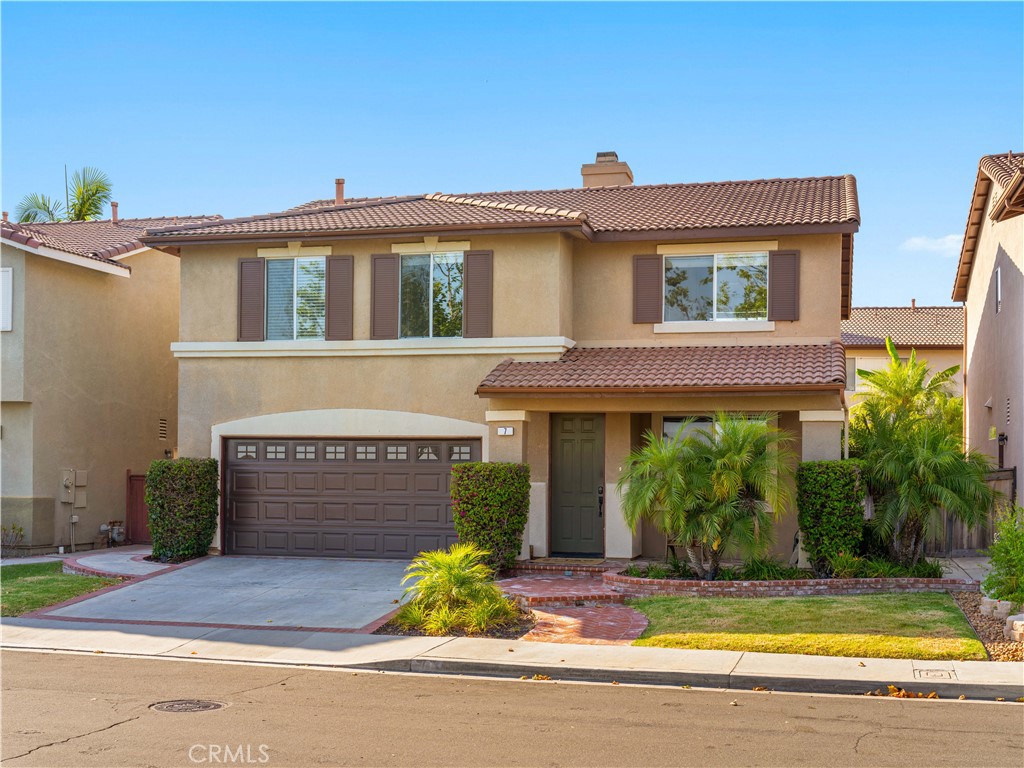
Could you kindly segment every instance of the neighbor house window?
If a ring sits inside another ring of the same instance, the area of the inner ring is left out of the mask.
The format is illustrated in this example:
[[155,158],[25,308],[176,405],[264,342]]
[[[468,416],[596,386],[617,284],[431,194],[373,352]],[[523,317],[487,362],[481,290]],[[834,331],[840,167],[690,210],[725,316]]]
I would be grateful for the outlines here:
[[11,331],[13,327],[13,315],[12,311],[13,295],[13,267],[0,268],[0,331]]
[[998,313],[1001,311],[1002,302],[1001,279],[1001,268],[997,268],[994,273],[995,293],[995,312]]
[[323,257],[315,258],[271,259],[266,260],[266,340],[285,340],[324,339],[325,323],[325,291],[326,263]]
[[845,387],[847,391],[852,391],[856,390],[856,372],[857,368],[856,363],[856,358],[846,358],[846,385]]
[[400,306],[400,335],[404,338],[416,338],[461,337],[463,326],[463,253],[436,253],[401,256]]
[[767,320],[768,253],[760,252],[665,257],[664,321]]

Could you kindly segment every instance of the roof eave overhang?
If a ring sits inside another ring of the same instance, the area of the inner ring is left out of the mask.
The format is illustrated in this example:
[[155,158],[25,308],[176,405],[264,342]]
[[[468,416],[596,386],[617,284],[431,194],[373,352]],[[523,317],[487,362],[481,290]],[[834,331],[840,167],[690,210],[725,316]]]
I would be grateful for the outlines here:
[[[948,344],[926,343],[927,344],[894,341],[896,348],[912,348],[918,350],[939,350],[962,349],[963,343]],[[844,342],[843,345],[846,350],[871,349],[886,349],[885,341],[877,343],[850,343]]]
[[1024,213],[1024,171],[1017,170],[1002,195],[994,202],[990,217],[994,222],[1001,222]]
[[513,232],[547,233],[556,232],[590,238],[590,228],[579,222],[568,222],[563,225],[548,223],[525,223],[501,225],[462,225],[398,227],[358,230],[326,231],[300,231],[244,234],[236,233],[217,235],[176,237],[172,235],[154,235],[141,238],[141,242],[152,247],[176,246],[181,247],[200,244],[229,244],[263,242],[283,242],[299,240],[306,242],[369,239],[391,239],[419,235],[434,235],[438,236],[471,234],[486,235]]
[[966,225],[964,239],[956,273],[954,285],[951,298],[955,301],[966,301],[971,272],[977,243],[983,221],[986,204],[992,181],[985,172],[979,169],[977,175]]
[[743,385],[717,385],[713,387],[682,386],[676,387],[487,387],[481,386],[477,388],[476,395],[483,397],[506,396],[523,396],[528,397],[551,396],[597,395],[614,396],[651,396],[696,395],[713,396],[723,394],[769,395],[843,392],[846,383],[751,386]]
[[60,261],[92,270],[127,278],[131,277],[131,267],[127,265],[94,259],[89,257],[43,246],[32,246],[3,238],[2,243],[14,248],[55,260]]

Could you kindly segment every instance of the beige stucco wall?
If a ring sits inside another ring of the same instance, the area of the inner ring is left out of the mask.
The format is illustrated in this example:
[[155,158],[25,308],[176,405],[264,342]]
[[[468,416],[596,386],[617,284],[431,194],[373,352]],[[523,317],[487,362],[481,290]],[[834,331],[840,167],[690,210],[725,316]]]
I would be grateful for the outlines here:
[[[132,269],[131,278],[120,277],[4,247],[4,258],[24,264],[20,281],[24,313],[15,312],[15,323],[23,335],[23,403],[31,409],[31,431],[10,442],[5,428],[3,478],[6,516],[8,487],[28,495],[37,516],[44,506],[49,508],[49,526],[37,520],[32,545],[70,545],[69,519],[73,506],[59,502],[61,469],[87,470],[86,507],[73,509],[79,517],[75,543],[92,544],[102,522],[125,519],[126,471],[144,472],[152,460],[175,448],[177,384],[176,363],[169,350],[178,326],[178,260],[158,251],[145,251],[124,260]],[[161,441],[158,436],[158,419],[167,418],[169,439]],[[3,337],[5,376],[10,333]],[[4,388],[6,421],[8,391]],[[11,453],[23,458],[9,461]]]
[[[963,349],[919,348],[916,352],[918,361],[926,363],[933,374],[957,365],[961,369],[955,374],[952,380],[953,389],[957,395],[963,395]],[[891,359],[884,348],[859,348],[847,347],[846,354],[847,360],[854,359],[857,369],[873,371],[887,368]],[[857,392],[862,392],[867,388],[858,375],[857,390],[847,392],[848,402],[855,402],[850,398]],[[908,347],[898,347],[897,351],[900,357],[909,357],[912,350]]]
[[[1024,326],[1024,216],[1018,216],[995,224],[985,215],[980,233],[965,304],[967,320],[966,432],[969,446],[987,454],[995,460],[998,454],[997,441],[989,439],[990,428],[1007,435],[1008,441],[1005,447],[1005,467],[1018,467],[1018,479],[1024,471]],[[1002,287],[1002,311],[995,312],[994,270],[1001,267]]]
[[[841,410],[838,392],[716,397],[694,395],[665,397],[524,397],[478,398],[475,387],[503,357],[556,359],[558,352],[527,354],[499,350],[468,355],[395,354],[363,356],[318,356],[179,357],[179,442],[182,455],[208,456],[214,450],[210,431],[217,425],[267,414],[286,414],[315,409],[357,412],[381,408],[401,414],[429,414],[485,425],[487,411],[526,412],[528,418],[487,423],[489,459],[526,460],[531,466],[532,493],[526,552],[531,545],[535,556],[547,555],[548,537],[547,497],[550,413],[571,412],[605,413],[606,555],[618,557],[637,556],[645,545],[643,536],[625,527],[614,487],[631,444],[631,413],[686,415],[710,413],[716,410],[795,412],[803,410]],[[494,337],[567,337],[582,345],[823,343],[840,337],[840,235],[778,238],[778,248],[801,250],[801,320],[777,323],[772,332],[655,334],[651,326],[632,324],[632,255],[653,252],[655,244],[594,244],[557,234],[469,236],[469,248],[494,251]],[[185,246],[181,256],[181,341],[234,343],[237,336],[237,260],[257,256],[257,245]],[[392,240],[355,240],[330,243],[334,255],[354,254],[354,340],[369,340],[370,255],[390,252],[393,244],[414,241],[409,237]],[[796,519],[781,524],[783,537],[791,538]],[[497,436],[497,426],[513,426],[515,436]]]
[[0,246],[0,266],[12,268],[12,330],[0,332],[0,398],[3,402],[24,401],[24,351],[25,307],[24,296],[25,274],[25,252],[5,244]]

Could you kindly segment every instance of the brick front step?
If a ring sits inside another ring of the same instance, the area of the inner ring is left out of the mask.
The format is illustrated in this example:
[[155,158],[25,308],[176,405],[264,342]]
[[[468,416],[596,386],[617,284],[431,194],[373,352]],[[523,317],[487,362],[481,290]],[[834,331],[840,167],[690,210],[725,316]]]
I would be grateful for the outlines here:
[[515,597],[524,608],[539,606],[589,606],[622,603],[627,596],[607,587],[597,574],[570,576],[541,573],[524,575],[498,581],[498,585],[505,593]]
[[520,561],[513,566],[511,574],[513,577],[522,575],[539,574],[545,574],[574,577],[588,577],[597,576],[611,570],[620,570],[624,565],[617,563],[606,563],[590,565],[546,563],[529,561]]
[[762,597],[878,594],[898,592],[938,592],[979,591],[979,583],[965,579],[903,577],[897,578],[819,579],[765,581],[709,581],[641,578],[626,576],[620,573],[606,573],[601,576],[605,587],[626,597],[642,597],[656,595]]

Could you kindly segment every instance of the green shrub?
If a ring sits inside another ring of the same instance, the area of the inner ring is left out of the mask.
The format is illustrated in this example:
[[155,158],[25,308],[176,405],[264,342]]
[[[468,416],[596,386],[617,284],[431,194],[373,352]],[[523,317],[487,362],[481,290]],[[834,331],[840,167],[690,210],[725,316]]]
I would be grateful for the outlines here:
[[181,561],[205,555],[213,541],[218,519],[219,474],[217,460],[210,458],[180,458],[173,460],[159,460],[152,462],[145,479],[145,499],[149,512],[149,527],[153,543],[153,557],[166,560]]
[[723,567],[718,571],[717,578],[720,580],[725,580],[730,581],[739,580],[741,577],[739,570],[730,566]]
[[419,629],[431,635],[445,635],[459,629],[471,633],[481,633],[508,623],[519,615],[519,609],[510,599],[504,596],[493,580],[493,571],[484,561],[488,553],[469,543],[458,543],[446,551],[442,550],[423,552],[408,566],[402,583],[413,582],[406,590],[406,597],[411,599],[396,614],[395,621],[405,629]]
[[452,467],[451,494],[455,526],[460,542],[472,543],[489,553],[487,563],[496,570],[510,569],[522,549],[523,536],[529,511],[530,471],[526,464],[490,462],[466,462]]
[[650,563],[647,567],[645,576],[650,579],[663,579],[667,578],[669,574],[669,570],[667,566],[659,563]]
[[626,576],[634,578],[641,578],[645,577],[646,573],[645,569],[634,563],[629,563],[622,573]]
[[855,578],[860,577],[863,572],[863,560],[859,557],[848,553],[840,552],[833,555],[829,560],[828,565],[828,569],[834,577],[842,579]]
[[935,560],[923,559],[910,568],[908,575],[919,578],[942,578],[944,575],[941,563]]
[[669,564],[669,568],[673,576],[679,578],[691,578],[693,575],[692,571],[687,564],[682,561],[672,552],[670,555]]
[[990,558],[992,569],[983,582],[982,587],[985,594],[993,599],[1006,600],[1014,603],[1019,606],[1024,604],[1024,507],[1015,507],[1004,510],[997,518],[994,541],[985,554]]
[[867,578],[893,578],[909,576],[911,569],[903,566],[891,560],[883,558],[865,558],[862,562],[860,576]]
[[802,462],[797,470],[797,500],[799,525],[803,535],[803,543],[817,576],[829,576],[831,560],[840,553],[853,553],[859,550],[864,528],[863,509],[862,505],[866,492],[866,484],[863,478],[863,468],[860,462],[855,460]]

